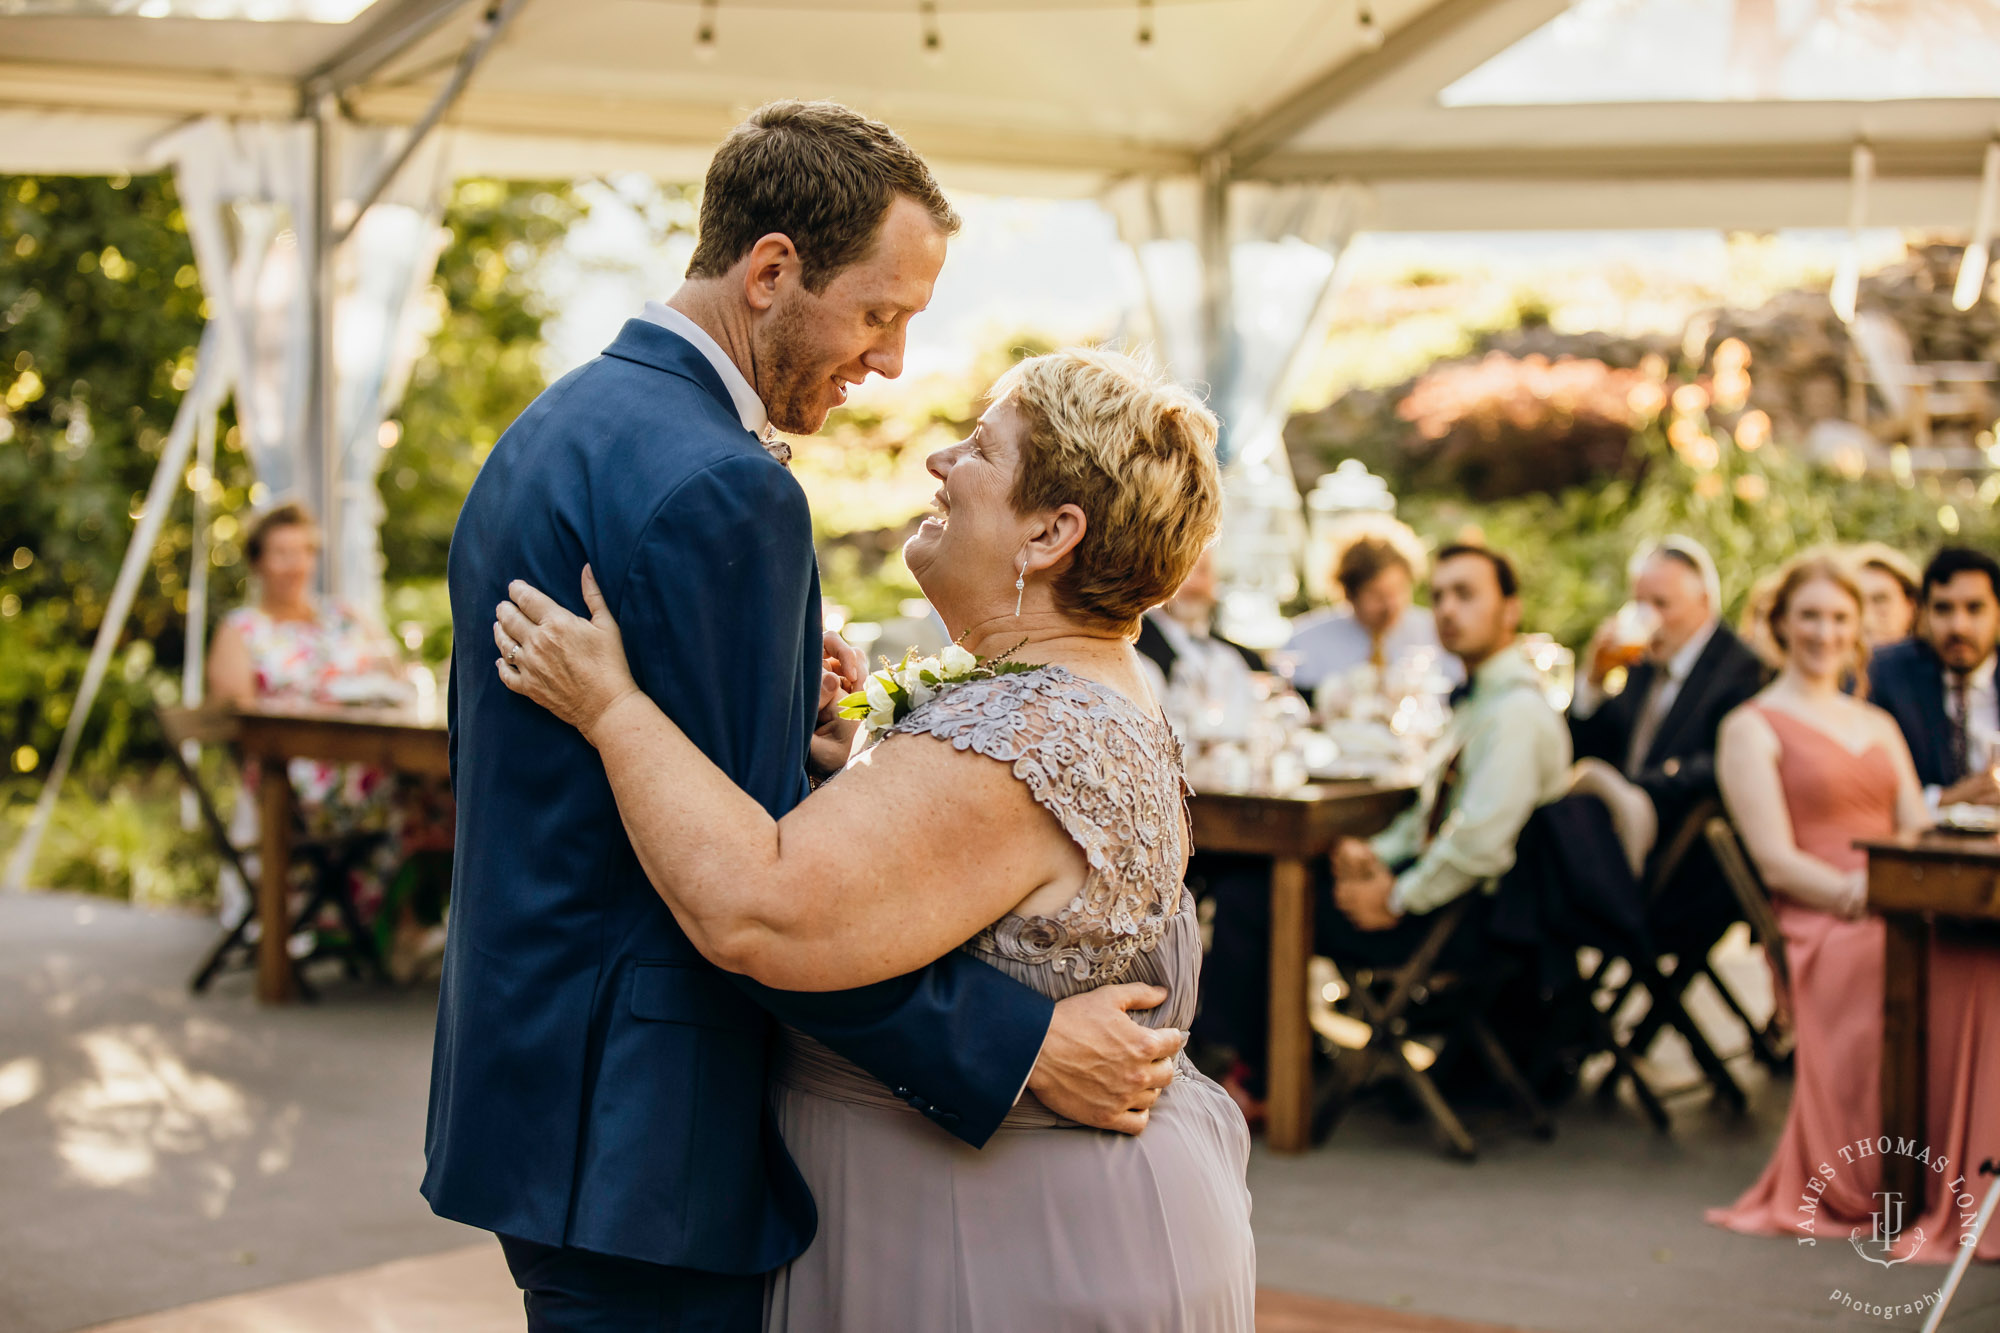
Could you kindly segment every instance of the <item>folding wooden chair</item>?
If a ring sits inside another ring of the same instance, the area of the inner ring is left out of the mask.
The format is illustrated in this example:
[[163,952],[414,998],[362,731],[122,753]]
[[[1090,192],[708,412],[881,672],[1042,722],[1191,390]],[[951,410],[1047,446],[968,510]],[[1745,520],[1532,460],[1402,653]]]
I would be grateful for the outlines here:
[[1751,1033],[1752,1042],[1759,1059],[1774,1069],[1790,1066],[1792,1056],[1791,1025],[1791,981],[1782,932],[1768,892],[1728,818],[1718,814],[1705,824],[1705,836],[1716,860],[1737,899],[1754,938],[1765,955],[1772,976],[1776,1004],[1771,1018],[1764,1024],[1753,1023],[1726,988],[1720,988],[1726,1000]]
[[1406,1086],[1428,1117],[1443,1150],[1468,1162],[1477,1156],[1477,1144],[1427,1071],[1411,1061],[1406,1043],[1416,1035],[1443,1035],[1444,1041],[1437,1065],[1469,1048],[1499,1083],[1539,1137],[1552,1137],[1555,1124],[1483,1016],[1493,997],[1511,974],[1512,959],[1497,952],[1473,968],[1441,972],[1437,963],[1458,932],[1477,928],[1470,920],[1477,902],[1477,889],[1438,910],[1428,933],[1407,961],[1390,971],[1349,968],[1354,1015],[1369,1026],[1369,1037],[1363,1048],[1343,1051],[1318,1095],[1312,1126],[1315,1142],[1328,1135],[1357,1095],[1383,1067]]
[[[1663,955],[1624,958],[1628,973],[1602,1008],[1614,1055],[1614,1065],[1599,1084],[1596,1095],[1605,1102],[1614,1098],[1621,1080],[1631,1079],[1643,1107],[1657,1128],[1664,1132],[1668,1126],[1660,1100],[1692,1089],[1656,1090],[1646,1083],[1636,1061],[1644,1056],[1663,1029],[1671,1026],[1687,1044],[1706,1084],[1722,1103],[1739,1113],[1747,1108],[1747,1096],[1683,1002],[1686,989],[1696,976],[1706,976],[1739,1017],[1744,1009],[1703,957],[1674,957],[1671,967],[1662,967]],[[1720,811],[1720,803],[1712,799],[1700,803],[1683,821],[1657,861],[1646,887],[1648,901],[1654,903],[1666,892],[1701,839],[1708,821]],[[1614,1022],[1634,988],[1645,990],[1648,1008],[1624,1040],[1616,1037]],[[1594,996],[1608,989],[1608,977],[1616,956],[1605,956],[1589,980]]]
[[[241,914],[227,925],[189,980],[190,990],[200,995],[222,969],[239,956],[246,965],[255,965],[255,945],[249,930],[257,918],[255,897],[258,881],[243,859],[257,848],[236,845],[210,791],[183,750],[190,745],[214,745],[233,751],[237,729],[235,716],[226,710],[160,707],[153,710],[171,760],[193,797],[202,823],[224,865],[234,870],[251,894]],[[304,908],[295,916],[288,936],[308,926],[330,907],[340,915],[350,940],[349,947],[338,951],[350,975],[357,975],[365,964],[379,978],[387,975],[374,951],[373,935],[361,926],[347,884],[351,869],[384,835],[363,834],[334,838],[315,838],[295,824],[293,843],[294,865],[302,865],[310,871],[311,887]],[[311,1001],[318,995],[305,976],[304,965],[325,954],[320,950],[306,957],[290,957],[299,996]]]

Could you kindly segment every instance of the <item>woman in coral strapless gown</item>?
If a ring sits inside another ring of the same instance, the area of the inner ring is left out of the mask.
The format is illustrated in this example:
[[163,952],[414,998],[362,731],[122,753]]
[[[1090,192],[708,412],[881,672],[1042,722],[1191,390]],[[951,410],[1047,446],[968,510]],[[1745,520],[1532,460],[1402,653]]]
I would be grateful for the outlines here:
[[[1780,1141],[1760,1178],[1733,1206],[1709,1211],[1709,1221],[1736,1231],[1844,1242],[1857,1227],[1866,1239],[1879,1205],[1880,1159],[1852,1146],[1881,1135],[1879,1079],[1884,981],[1884,926],[1866,907],[1865,858],[1853,841],[1922,826],[1929,820],[1905,740],[1889,714],[1841,692],[1843,677],[1867,680],[1859,629],[1863,597],[1850,571],[1836,557],[1814,554],[1792,563],[1780,580],[1768,615],[1783,667],[1770,688],[1725,720],[1718,744],[1718,774],[1726,805],[1773,898],[1789,964],[1797,1045],[1793,1100]],[[1957,1256],[1964,1213],[1954,1196],[1985,1194],[1976,1166],[2000,1152],[2000,950],[1939,940],[1932,953],[1928,1139],[1931,1156],[1950,1159],[1946,1174],[1930,1176],[1923,1216],[1906,1219],[1897,1254],[1944,1263]],[[2000,1229],[1985,1236],[1978,1257],[2000,1260]]]

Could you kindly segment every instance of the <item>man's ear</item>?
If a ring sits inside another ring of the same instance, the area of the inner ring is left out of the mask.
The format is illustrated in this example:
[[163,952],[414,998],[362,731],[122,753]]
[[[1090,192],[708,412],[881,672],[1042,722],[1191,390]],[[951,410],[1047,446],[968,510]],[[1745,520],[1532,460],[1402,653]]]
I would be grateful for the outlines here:
[[1080,507],[1074,504],[1065,504],[1046,514],[1029,537],[1024,551],[1027,561],[1027,572],[1031,574],[1051,568],[1070,554],[1082,540],[1087,530],[1087,519]]
[[1502,621],[1505,632],[1509,637],[1518,632],[1523,616],[1523,608],[1519,597],[1509,597],[1503,602]]
[[781,280],[788,274],[796,280],[802,268],[797,252],[790,238],[781,233],[771,233],[759,238],[742,261],[745,299],[752,309],[759,311],[768,310],[775,302]]

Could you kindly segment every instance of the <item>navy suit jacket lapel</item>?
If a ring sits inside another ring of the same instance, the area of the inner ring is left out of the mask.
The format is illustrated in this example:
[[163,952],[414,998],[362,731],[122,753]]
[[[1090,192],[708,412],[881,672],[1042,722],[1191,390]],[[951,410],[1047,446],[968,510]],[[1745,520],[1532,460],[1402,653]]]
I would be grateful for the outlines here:
[[1649,752],[1642,762],[1651,768],[1655,756],[1683,752],[1677,749],[1681,733],[1695,716],[1702,701],[1711,688],[1719,665],[1718,659],[1725,648],[1722,631],[1719,626],[1690,669],[1657,732]]
[[704,388],[727,410],[731,419],[740,421],[734,401],[721,377],[703,353],[678,333],[644,318],[629,318],[604,354],[641,364],[684,378]]

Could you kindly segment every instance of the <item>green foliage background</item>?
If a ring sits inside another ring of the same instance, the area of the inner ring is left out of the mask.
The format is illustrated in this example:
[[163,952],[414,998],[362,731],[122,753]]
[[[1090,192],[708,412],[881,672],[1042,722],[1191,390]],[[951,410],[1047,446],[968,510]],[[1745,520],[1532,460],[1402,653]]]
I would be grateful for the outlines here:
[[[203,297],[171,179],[0,176],[0,766],[0,840],[9,841],[57,744],[145,491],[191,370],[203,320]],[[442,657],[446,643],[441,576],[458,504],[498,433],[545,385],[540,360],[546,312],[535,299],[535,271],[585,209],[570,185],[467,181],[456,186],[444,219],[453,232],[430,294],[437,330],[414,372],[401,415],[402,437],[382,468],[390,620],[423,626],[427,656]],[[194,504],[183,488],[154,555],[103,695],[82,738],[72,798],[61,810],[36,878],[118,894],[174,898],[204,893],[213,872],[160,873],[161,860],[183,865],[198,844],[180,838],[169,793],[145,773],[160,753],[146,709],[178,697]],[[210,622],[246,595],[240,537],[254,482],[227,413],[211,486]]]

